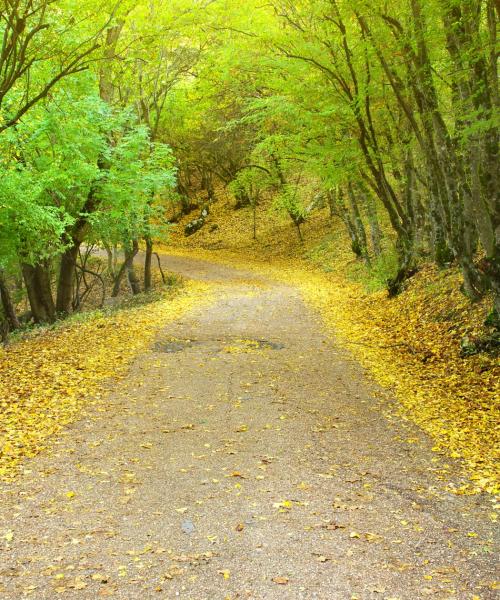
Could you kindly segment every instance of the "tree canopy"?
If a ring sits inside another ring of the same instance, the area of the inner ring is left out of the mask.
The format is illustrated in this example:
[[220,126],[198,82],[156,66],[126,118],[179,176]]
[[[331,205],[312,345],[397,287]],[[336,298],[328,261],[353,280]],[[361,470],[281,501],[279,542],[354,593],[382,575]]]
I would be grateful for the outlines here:
[[[174,202],[188,212],[193,189],[205,189],[208,204],[215,201],[218,184],[230,189],[239,203],[257,204],[262,195],[269,195],[301,236],[301,225],[318,204],[327,205],[346,227],[354,254],[369,264],[390,247],[397,257],[397,267],[387,282],[389,294],[396,295],[423,259],[444,267],[456,263],[463,273],[463,290],[473,301],[488,292],[493,294],[496,319],[500,311],[500,205],[498,201],[498,101],[497,44],[498,4],[491,0],[403,0],[389,4],[384,0],[272,0],[268,2],[225,0],[117,0],[114,4],[96,0],[0,0],[0,265],[3,281],[21,274],[35,322],[51,321],[74,310],[75,277],[81,247],[94,243],[105,249],[124,248],[129,268],[142,240],[146,248],[146,264],[150,265],[154,239],[163,234],[168,206]],[[3,313],[12,328],[19,324],[9,297],[9,285],[2,285]],[[150,274],[146,268],[144,289],[150,289]]]

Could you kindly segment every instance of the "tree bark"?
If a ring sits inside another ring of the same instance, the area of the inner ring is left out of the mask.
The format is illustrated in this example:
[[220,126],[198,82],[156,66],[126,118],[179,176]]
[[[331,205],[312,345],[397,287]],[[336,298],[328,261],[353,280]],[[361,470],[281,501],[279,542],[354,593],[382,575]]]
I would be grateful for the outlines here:
[[364,193],[367,213],[370,229],[370,237],[372,249],[375,257],[379,257],[382,252],[382,248],[381,243],[383,235],[381,230],[377,212],[377,208],[372,194],[363,188],[361,188],[363,193]]
[[3,310],[6,319],[8,324],[11,331],[17,329],[20,325],[13,302],[11,297],[10,292],[3,270],[0,269],[0,293]]
[[58,315],[64,316],[68,315],[71,311],[74,289],[74,283],[76,268],[76,263],[81,243],[76,239],[72,239],[73,245],[66,249],[61,258],[57,291],[56,310]]
[[56,319],[56,311],[52,296],[48,266],[39,264],[35,266],[24,263],[22,265],[22,271],[33,316],[36,323],[53,323]]
[[366,231],[362,219],[354,189],[351,182],[348,185],[348,194],[353,220],[353,224],[356,231],[356,237],[359,247],[359,254],[368,265],[370,264],[367,241]]
[[123,278],[126,273],[129,273],[130,267],[133,263],[135,257],[138,252],[138,244],[136,239],[132,244],[126,243],[124,246],[124,251],[125,257],[124,261],[119,270],[114,282],[113,289],[111,295],[113,298],[118,296]]
[[136,295],[141,293],[141,288],[139,279],[135,271],[134,264],[134,258],[137,254],[139,249],[138,241],[133,239],[132,248],[132,260],[128,261],[127,272],[129,284],[133,294]]
[[146,247],[144,268],[144,291],[147,292],[151,291],[152,287],[152,264],[153,246],[153,242],[150,236],[145,237]]

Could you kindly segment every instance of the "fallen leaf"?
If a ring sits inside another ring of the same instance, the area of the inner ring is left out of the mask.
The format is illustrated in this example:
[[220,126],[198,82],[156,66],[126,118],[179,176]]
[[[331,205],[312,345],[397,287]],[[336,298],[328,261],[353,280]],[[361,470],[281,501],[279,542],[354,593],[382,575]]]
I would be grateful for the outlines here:
[[8,530],[4,535],[4,538],[7,542],[11,542],[13,539],[14,538],[14,534],[12,530]]

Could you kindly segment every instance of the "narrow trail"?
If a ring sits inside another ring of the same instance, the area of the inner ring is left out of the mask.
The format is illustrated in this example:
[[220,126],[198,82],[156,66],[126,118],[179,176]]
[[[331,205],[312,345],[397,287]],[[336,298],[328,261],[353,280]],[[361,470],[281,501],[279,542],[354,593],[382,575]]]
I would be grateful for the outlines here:
[[0,539],[0,599],[112,598],[126,599],[173,598],[220,600],[241,598],[321,600],[451,598],[496,598],[490,498],[478,496],[456,496],[448,492],[430,440],[409,424],[385,414],[390,407],[374,385],[365,380],[362,369],[325,336],[315,315],[305,306],[296,290],[234,269],[188,258],[164,257],[165,266],[186,276],[217,282],[216,297],[208,309],[196,310],[162,330],[150,352],[137,358],[127,379],[111,387],[101,406],[68,429],[53,451],[26,464],[27,473],[15,484],[0,487],[0,531],[11,530],[10,539]]

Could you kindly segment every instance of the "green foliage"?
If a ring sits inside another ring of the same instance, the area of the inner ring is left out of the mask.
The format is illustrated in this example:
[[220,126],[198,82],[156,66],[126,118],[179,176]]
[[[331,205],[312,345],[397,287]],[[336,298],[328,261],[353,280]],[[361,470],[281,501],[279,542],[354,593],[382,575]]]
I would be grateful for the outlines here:
[[18,165],[13,168],[5,171],[0,179],[0,267],[5,268],[12,267],[19,258],[26,262],[32,263],[48,258],[61,251],[64,247],[63,234],[65,230],[71,223],[71,219],[60,207],[48,205],[44,202],[44,191],[43,184],[37,179],[36,174],[23,166]]
[[397,254],[394,250],[389,248],[373,259],[369,266],[360,261],[355,262],[350,265],[349,272],[349,276],[353,281],[361,283],[364,287],[366,291],[370,293],[385,289],[388,281],[395,276],[398,270],[399,259]]
[[275,196],[273,206],[278,210],[288,215],[296,222],[300,222],[306,217],[307,211],[300,193],[300,191],[297,185],[286,184],[282,188]]
[[[474,266],[474,238],[493,265],[500,252],[495,234],[498,181],[498,90],[495,59],[497,16],[491,0],[452,2],[414,0],[395,4],[388,13],[386,0],[318,0],[257,2],[175,0],[171,2],[124,0],[112,9],[101,0],[72,1],[20,0],[18,13],[0,23],[0,33],[17,48],[0,65],[0,264],[13,269],[18,262],[54,261],[73,243],[129,244],[133,240],[165,235],[164,217],[168,204],[200,187],[210,202],[215,201],[214,185],[221,183],[254,207],[263,194],[274,196],[274,206],[298,226],[314,208],[313,198],[338,190],[336,199],[330,196],[331,208],[347,228],[354,248],[370,248],[364,258],[373,262],[369,277],[375,287],[410,268],[418,248],[438,260],[441,248],[462,266],[469,295],[480,294],[482,281],[499,291],[495,273],[480,274]],[[377,244],[368,240],[375,230],[392,229],[388,236],[400,252],[387,251],[378,259]],[[41,29],[35,29],[39,13]]]

